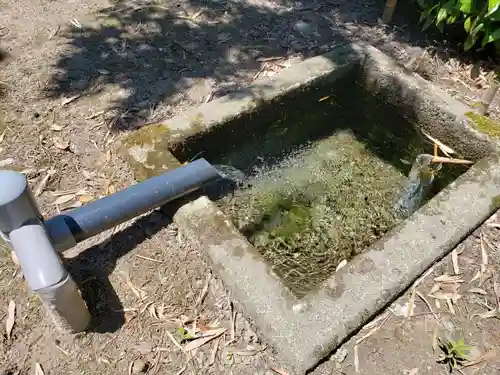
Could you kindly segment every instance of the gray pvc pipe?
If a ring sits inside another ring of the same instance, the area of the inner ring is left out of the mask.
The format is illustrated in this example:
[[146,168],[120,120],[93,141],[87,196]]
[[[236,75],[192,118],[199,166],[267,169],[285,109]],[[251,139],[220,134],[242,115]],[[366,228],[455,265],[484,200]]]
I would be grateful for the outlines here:
[[89,324],[91,319],[90,314],[74,282],[64,267],[42,224],[25,225],[9,233],[11,244],[15,252],[27,283],[33,291],[39,295],[40,299],[60,331],[76,333],[85,330]]
[[42,219],[34,199],[31,194],[26,178],[23,174],[13,171],[0,170],[0,231],[3,237],[8,240],[20,263],[25,279],[32,290],[37,293],[60,330],[74,332],[82,331],[87,327],[90,321],[90,314],[75,284],[63,266],[61,261],[43,226]]
[[199,159],[190,163],[122,190],[116,193],[55,217],[45,222],[45,227],[58,251],[63,251],[86,239],[126,221],[196,190],[204,184],[221,178],[219,172],[209,163],[204,159]]

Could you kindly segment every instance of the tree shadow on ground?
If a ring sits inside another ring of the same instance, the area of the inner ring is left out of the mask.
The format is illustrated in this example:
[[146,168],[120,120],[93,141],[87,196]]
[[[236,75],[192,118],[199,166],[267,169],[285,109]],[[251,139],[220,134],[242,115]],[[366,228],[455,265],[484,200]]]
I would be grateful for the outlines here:
[[109,279],[109,275],[115,270],[118,260],[134,249],[139,245],[172,223],[171,217],[158,209],[150,214],[139,219],[123,230],[114,234],[106,242],[94,246],[86,250],[74,258],[66,260],[66,267],[78,285],[86,302],[92,317],[90,331],[101,333],[117,331],[125,322],[125,316],[122,303]]
[[256,72],[265,64],[284,64],[282,58],[297,54],[307,57],[324,52],[335,45],[348,43],[347,38],[324,17],[326,4],[315,3],[308,6],[277,5],[273,8],[242,2],[189,0],[189,9],[172,4],[135,2],[120,0],[111,7],[100,11],[95,22],[71,27],[62,33],[71,51],[56,62],[57,73],[53,77],[47,91],[50,97],[69,96],[77,94],[96,95],[108,87],[120,92],[110,105],[121,113],[111,125],[115,129],[129,129],[139,126],[150,117],[159,103],[173,105],[184,100],[182,93],[191,88],[197,80],[206,79],[219,91],[209,93],[212,97],[217,97],[237,88],[236,82],[247,84],[252,82]]

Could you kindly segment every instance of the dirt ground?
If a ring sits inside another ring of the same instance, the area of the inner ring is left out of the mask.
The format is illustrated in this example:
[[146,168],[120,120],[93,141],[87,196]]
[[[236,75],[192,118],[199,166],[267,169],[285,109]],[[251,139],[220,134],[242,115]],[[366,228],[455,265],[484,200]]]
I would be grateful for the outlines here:
[[[467,104],[474,104],[487,84],[488,60],[474,66],[451,46],[428,39],[413,26],[416,16],[399,7],[391,28],[378,23],[385,2],[375,0],[304,2],[261,0],[234,1],[220,0],[125,1],[83,0],[0,0],[0,166],[23,171],[28,177],[45,216],[80,205],[131,184],[134,178],[114,147],[123,134],[151,122],[163,120],[252,82],[258,77],[272,75],[298,61],[326,51],[336,45],[360,38],[374,44]],[[9,302],[15,302],[15,320],[11,334],[4,330],[0,345],[0,374],[194,374],[269,374],[287,371],[286,363],[280,363],[252,329],[196,249],[192,248],[163,211],[156,211],[87,242],[65,254],[67,266],[80,284],[94,316],[93,331],[73,337],[62,336],[54,331],[35,297],[30,294],[7,248],[0,251],[0,310],[4,323],[9,319]],[[455,370],[467,374],[491,374],[500,372],[497,352],[500,348],[498,266],[500,259],[498,218],[493,217],[458,247],[458,271],[449,256],[442,261],[417,285],[316,369],[312,374],[445,374],[448,366],[436,362],[441,350],[435,346],[439,337],[443,342],[462,337],[471,348],[467,363]],[[179,349],[183,336],[180,326],[192,330],[194,320],[199,327],[227,328],[222,335],[188,356]],[[498,118],[498,107],[495,103],[490,114]],[[458,273],[458,278],[434,278]]]

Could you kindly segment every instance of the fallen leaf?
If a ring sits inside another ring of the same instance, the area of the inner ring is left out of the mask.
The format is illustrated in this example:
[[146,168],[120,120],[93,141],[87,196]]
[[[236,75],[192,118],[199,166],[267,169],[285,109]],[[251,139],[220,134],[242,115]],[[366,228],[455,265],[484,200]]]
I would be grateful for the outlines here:
[[460,286],[459,282],[454,284],[448,283],[444,284],[440,284],[440,290],[444,293],[448,293],[455,294],[459,290]]
[[1,144],[4,140],[5,135],[5,131],[1,133],[0,136],[0,142]]
[[257,62],[269,62],[281,60],[284,58],[280,56],[275,56],[277,57],[261,57],[256,59]]
[[82,207],[83,203],[80,201],[75,201],[61,208],[62,211],[70,209]]
[[212,349],[208,365],[211,366],[215,363],[215,362],[217,351],[218,350],[221,339],[221,337],[219,337],[214,341],[214,345]]
[[234,351],[234,354],[241,356],[253,356],[260,352],[259,351],[254,349],[252,350],[247,349],[245,350],[240,350]]
[[417,289],[413,288],[411,295],[409,299],[407,307],[406,316],[407,318],[413,316],[414,308],[415,304],[414,304],[416,292],[416,290]]
[[456,249],[455,248],[452,252],[452,259],[453,267],[455,275],[457,275],[461,272],[460,271],[458,260],[458,254]]
[[487,293],[484,289],[478,288],[472,288],[468,290],[468,292],[473,293],[484,295],[487,295]]
[[418,373],[419,369],[417,368],[413,368],[413,369],[409,371],[408,375],[416,375]]
[[459,276],[453,276],[445,274],[433,279],[437,282],[446,283],[462,283],[465,281]]
[[93,119],[105,113],[105,111],[100,111],[98,112],[97,112],[85,118],[87,120]]
[[78,197],[78,200],[82,203],[88,203],[94,200],[94,196],[85,194]]
[[185,365],[174,375],[180,375],[187,369],[187,365]]
[[478,316],[483,319],[494,318],[499,318],[500,320],[500,313],[498,309],[494,309],[487,312],[480,314],[475,314],[472,316]]
[[13,250],[11,253],[11,258],[14,264],[17,264],[15,265],[20,266],[20,264],[16,254]]
[[139,359],[135,359],[137,360],[134,360],[129,368],[129,369],[130,374],[137,374],[146,373],[148,369],[149,365],[146,361]]
[[461,298],[461,295],[460,295],[452,293],[439,292],[439,291],[432,294],[429,294],[429,297],[440,300],[449,300],[447,299],[453,300],[457,300]]
[[41,366],[38,362],[36,362],[35,367],[35,375],[44,375],[44,372]]
[[480,240],[482,259],[482,266],[484,266],[488,265],[488,255],[485,248],[484,244],[484,240],[483,235],[484,234],[480,233]]
[[332,357],[337,363],[343,363],[347,357],[348,353],[348,350],[342,347],[338,349]]
[[104,69],[97,69],[98,72],[103,75],[109,75],[110,73],[108,70]]
[[38,197],[43,191],[47,185],[50,179],[56,172],[56,170],[52,169],[50,169],[35,189],[34,193],[35,197]]
[[358,348],[358,344],[354,345],[354,368],[356,373],[359,373],[359,359]]
[[51,124],[53,125],[50,125],[50,129],[54,131],[60,131],[64,129],[64,127],[60,125],[55,124]]
[[454,154],[454,150],[448,146],[444,144],[436,138],[433,137],[424,131],[422,129],[421,131],[423,134],[425,136],[439,147],[442,152],[448,157],[450,157],[451,154]]
[[9,303],[8,307],[8,311],[6,323],[6,333],[7,339],[10,339],[13,327],[15,323],[16,305],[15,303],[12,299]]
[[62,101],[61,107],[62,105],[63,107],[69,104],[77,99],[82,95],[78,94],[71,97],[67,98],[65,98]]
[[0,163],[0,167],[4,167],[9,166],[15,163],[15,160],[12,158],[6,158],[8,159],[1,160]]
[[209,284],[212,277],[212,273],[209,271],[206,277],[206,279],[202,290],[196,301],[196,305],[201,305],[201,304],[205,298],[208,292]]
[[451,299],[447,299],[446,302],[451,314],[454,315],[456,314],[455,310],[452,303]]
[[[194,350],[202,346],[216,338],[222,335],[228,329],[224,328],[219,328],[221,329],[217,329],[205,332],[203,336],[199,338],[195,339],[184,346],[183,351],[188,352]],[[212,332],[208,335],[207,337],[207,332]]]
[[283,370],[277,368],[271,367],[270,369],[280,375],[289,375],[288,373]]
[[439,330],[438,324],[436,324],[433,331],[432,344],[433,353],[434,351],[435,353],[438,347],[438,328]]
[[337,272],[341,269],[347,265],[347,260],[345,259],[343,260],[338,264],[336,268],[336,272]]
[[70,145],[69,141],[61,139],[60,137],[54,137],[53,140],[54,146],[58,148],[58,149],[65,150],[69,149]]
[[125,275],[125,279],[127,284],[136,296],[141,300],[143,300],[147,295],[147,293],[143,290],[139,288],[133,284],[128,273],[124,271],[123,274]]
[[74,194],[66,194],[68,195],[63,195],[58,197],[53,203],[52,201],[52,205],[60,205],[68,202],[74,199],[76,195]]

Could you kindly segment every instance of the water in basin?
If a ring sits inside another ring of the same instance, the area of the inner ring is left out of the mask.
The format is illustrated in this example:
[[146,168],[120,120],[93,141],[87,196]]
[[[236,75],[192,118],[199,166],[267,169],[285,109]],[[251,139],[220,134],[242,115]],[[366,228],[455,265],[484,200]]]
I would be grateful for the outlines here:
[[431,186],[426,187],[425,195],[415,195],[409,183],[408,177],[418,154],[432,152],[432,144],[427,144],[416,127],[379,98],[370,95],[354,93],[355,97],[332,95],[330,87],[303,93],[301,97],[291,97],[278,104],[274,103],[249,119],[253,126],[231,124],[226,132],[223,127],[183,148],[185,158],[201,151],[206,159],[215,164],[227,178],[235,182],[229,191],[216,198],[219,206],[269,263],[274,272],[294,294],[300,297],[317,287],[333,273],[341,262],[361,252],[387,232],[463,171],[458,167],[444,167]]

